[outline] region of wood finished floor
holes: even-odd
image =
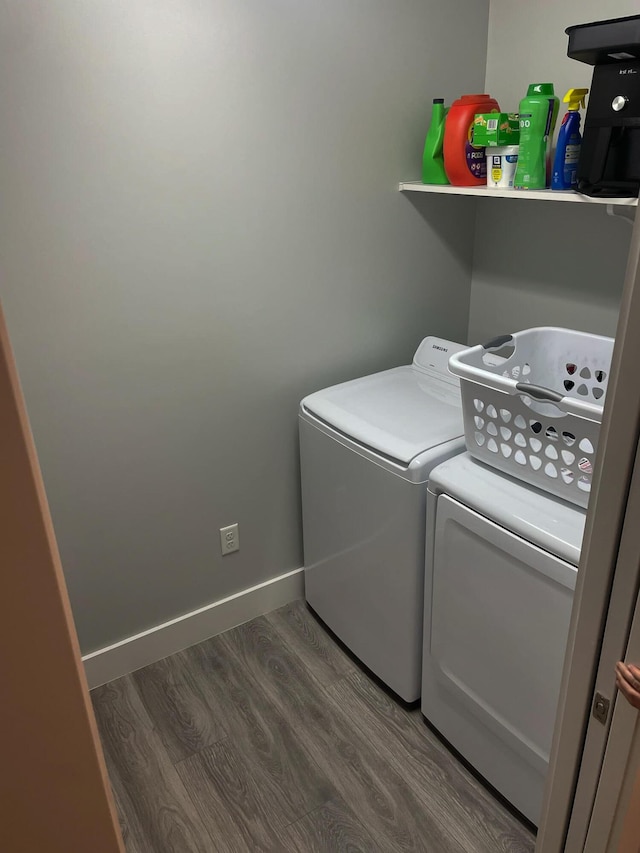
[[[248,851],[311,853],[419,851],[427,853],[532,853],[535,838],[463,768],[425,725],[418,711],[406,711],[375,683],[336,644],[302,602],[296,602],[91,692],[128,853],[244,853]]]

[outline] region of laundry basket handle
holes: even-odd
[[[501,347],[508,343],[513,342],[513,336],[510,334],[506,334],[504,335],[498,336],[493,339],[482,345],[483,349],[488,350],[496,349]]]
[[[564,399],[564,395],[545,387],[526,383],[517,383],[516,388],[519,393],[525,394],[538,400],[559,403]]]

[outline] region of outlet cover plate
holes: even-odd
[[[223,557],[239,550],[239,536],[238,523],[237,523],[220,528],[220,536],[221,550]]]

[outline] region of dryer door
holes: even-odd
[[[538,819],[544,780],[547,769],[577,569],[509,532],[445,495],[438,497],[434,554],[431,632],[426,648],[423,712],[450,742],[497,788],[534,823]]]

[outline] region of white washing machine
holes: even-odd
[[[465,453],[440,466],[431,473],[427,503],[427,529],[422,714],[479,773],[534,824],[538,824],[553,732],[586,511],[485,466]]]
[[[464,448],[459,382],[448,370],[449,356],[465,347],[430,336],[424,339],[410,364],[325,389],[301,400],[299,415],[306,599],[310,606],[360,660],[406,702],[415,702],[420,696],[423,605],[425,523],[427,479],[432,468]]]

